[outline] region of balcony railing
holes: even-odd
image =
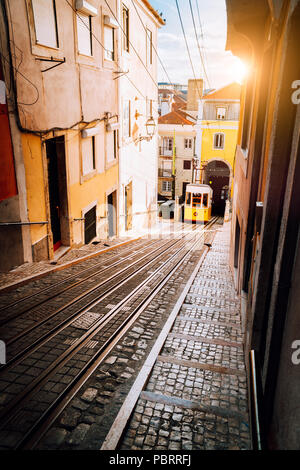
[[[171,178],[172,176],[172,170],[159,168],[158,171],[158,176],[161,177],[166,177]]]
[[[173,149],[170,150],[161,146],[159,148],[159,155],[162,156],[172,156],[173,154]],[[176,152],[176,147],[175,149],[175,154]]]

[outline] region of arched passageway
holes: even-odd
[[[212,160],[206,165],[204,173],[204,178],[203,183],[211,186],[213,190],[213,196],[212,215],[224,215],[226,201],[228,198],[230,186],[230,170],[228,165],[222,161],[218,160]]]

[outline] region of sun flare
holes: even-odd
[[[236,59],[234,64],[233,67],[233,76],[234,80],[241,84],[245,79],[249,71],[249,66],[243,62],[238,58],[234,58]]]

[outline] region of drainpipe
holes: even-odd
[[[173,145],[173,154],[172,171],[172,200],[175,200],[175,180],[176,166],[176,162],[175,160],[176,156],[175,141],[175,130],[174,128]]]

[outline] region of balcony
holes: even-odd
[[[172,178],[172,170],[170,169],[165,169],[159,168],[158,171],[158,177],[163,177]]]
[[[172,157],[173,155],[173,149],[169,150],[168,148],[165,148],[161,146],[159,148],[159,155],[162,156],[167,156]],[[176,147],[175,149],[175,155],[176,153]]]

